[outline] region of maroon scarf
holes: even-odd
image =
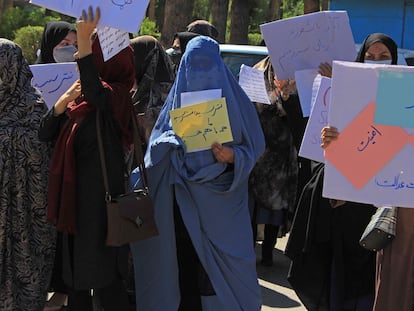
[[[84,100],[82,95],[78,100],[70,103],[67,111],[68,119],[60,131],[54,150],[52,157],[50,170],[48,190],[48,221],[56,223],[58,231],[60,231],[72,234],[76,233],[76,210],[77,204],[76,181],[76,167],[74,151],[74,143],[76,130],[86,116],[95,109],[94,105]],[[133,53],[130,47],[126,48],[106,62],[103,62],[102,52],[99,43],[98,37],[96,37],[92,46],[94,61],[100,77],[102,81],[102,85],[110,91],[110,96],[109,101],[115,118],[121,130],[122,139],[123,145],[129,145],[132,140],[131,128],[130,123],[131,112],[133,108],[131,99],[129,92],[133,85],[134,81],[134,76]]]

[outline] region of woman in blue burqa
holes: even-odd
[[[186,310],[213,310],[252,311],[261,309],[261,294],[257,279],[256,264],[248,207],[248,176],[256,161],[264,151],[264,138],[255,108],[223,62],[220,56],[218,43],[209,37],[199,36],[190,41],[181,62],[176,79],[152,132],[145,158],[150,191],[155,207],[155,219],[160,233],[157,237],[131,244],[134,260],[137,310],[167,311]],[[188,153],[183,142],[173,131],[169,111],[181,107],[181,93],[220,88],[226,100],[233,141],[225,144],[213,143],[211,149]],[[139,179],[134,173],[132,182],[139,183]]]

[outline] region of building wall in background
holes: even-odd
[[[387,34],[393,38],[400,48],[410,49],[414,49],[414,0],[331,0],[329,10],[346,10],[349,14],[351,28],[354,36],[355,43],[361,43],[368,34],[376,32],[382,32]]]

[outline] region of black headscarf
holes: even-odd
[[[181,53],[184,54],[187,45],[190,40],[198,36],[200,36],[201,35],[193,32],[179,32],[174,35],[174,41],[176,37],[177,38],[179,39],[180,45]]]
[[[70,31],[76,32],[75,26],[65,21],[50,21],[45,25],[44,30],[42,36],[40,48],[40,54],[36,60],[36,64],[56,63],[53,56],[53,50],[67,35]]]
[[[365,39],[360,49],[357,57],[356,62],[360,62],[363,63],[365,59],[365,54],[366,52],[369,48],[371,46],[375,43],[380,42],[384,44],[387,47],[391,54],[392,58],[392,63],[393,65],[397,64],[398,58],[397,46],[394,40],[385,34],[381,33],[374,33],[369,35],[368,35]]]
[[[169,91],[169,87],[172,85],[175,76],[172,64],[168,56],[159,42],[153,36],[140,36],[131,40],[130,43],[134,51],[135,69],[135,78],[137,85],[137,90],[134,95],[134,105],[137,112],[145,112],[147,108],[162,106],[164,100]],[[163,95],[159,94],[163,88],[160,87],[162,83],[168,84],[168,89],[167,94]]]

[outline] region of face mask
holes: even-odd
[[[72,62],[76,59],[74,59],[74,55],[77,51],[77,49],[75,46],[71,45],[68,45],[63,47],[55,49],[53,52],[53,56],[55,61],[58,63],[68,62]]]
[[[364,63],[375,64],[380,64],[391,65],[392,61],[393,60],[364,60]]]
[[[182,53],[180,49],[179,49],[170,48],[166,50],[166,52],[170,57],[170,58],[174,65],[179,65],[180,61],[181,61]]]

